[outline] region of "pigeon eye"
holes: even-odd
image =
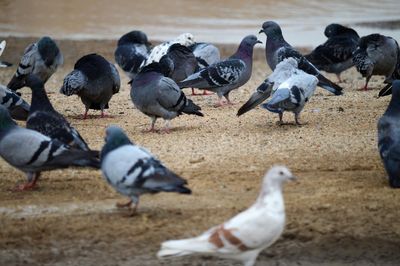
[[[279,175],[283,175],[284,174],[282,170],[281,172],[280,170]]]

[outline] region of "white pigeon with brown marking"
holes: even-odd
[[[181,256],[196,254],[212,255],[224,258],[238,260],[242,262],[244,266],[253,266],[260,252],[274,243],[280,236],[284,230],[285,220],[285,210],[282,189],[283,182],[295,178],[289,170],[283,166],[273,166],[267,173],[264,178],[261,191],[256,201],[251,207],[225,222],[208,230],[199,236],[194,238],[179,240],[171,240],[162,243],[161,248],[157,254],[158,258]]]

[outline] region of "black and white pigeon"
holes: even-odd
[[[0,44],[0,56],[2,55],[5,49],[6,45],[6,41],[4,39]],[[0,68],[4,68],[12,66],[12,64],[8,62],[4,61],[0,61]]]
[[[50,137],[52,139],[56,139],[63,143],[75,148],[87,151],[90,150],[87,144],[77,130],[71,126],[64,116],[55,110],[50,101],[47,95],[42,81],[34,75],[30,74],[26,79],[26,86],[32,90],[32,98],[30,111],[26,126],[28,128],[39,132],[46,136]]]
[[[6,86],[0,85],[0,104],[8,108],[12,118],[18,120],[23,120],[23,121],[27,120],[30,108],[30,105],[17,94],[13,91],[9,90]]]
[[[176,43],[178,43],[184,46],[189,46],[195,43],[195,41],[194,36],[190,33],[185,33],[180,35],[176,38],[170,41],[166,42],[164,42],[152,48],[149,55],[147,59],[142,63],[141,68],[150,64],[154,62],[159,62],[162,57],[167,53],[170,46]]]
[[[313,75],[308,74],[301,70],[297,69],[287,80],[280,84],[278,88],[274,91],[273,89],[271,99],[266,103],[262,104],[262,107],[272,112],[279,114],[279,124],[282,125],[284,124],[282,120],[283,116],[283,112],[289,111],[294,113],[295,121],[296,125],[301,125],[299,119],[300,113],[304,107],[306,103],[310,99],[314,92],[318,83],[318,78]]]
[[[255,263],[260,252],[269,247],[279,239],[284,230],[286,214],[282,192],[283,182],[295,179],[292,173],[285,166],[274,166],[265,174],[260,192],[254,204],[247,209],[219,225],[213,227],[196,237],[192,238],[177,240],[171,240],[163,242],[160,249],[157,254],[157,258],[163,258],[193,255],[198,254],[212,256],[240,261],[245,266],[253,266]]]
[[[219,48],[214,45],[210,43],[207,43],[199,42],[189,46],[189,47],[195,56],[197,60],[198,64],[198,69],[200,70],[220,61],[221,60]],[[209,95],[206,90],[203,90],[203,94],[201,95]],[[197,92],[196,94],[193,88],[192,89],[192,95],[198,95]]]
[[[253,35],[249,35],[242,40],[236,53],[229,58],[209,66],[193,74],[184,80],[178,83],[179,88],[193,87],[191,88],[205,89],[216,92],[219,98],[219,100],[216,106],[220,106],[224,105],[222,97],[226,98],[228,104],[232,104],[229,98],[229,92],[242,86],[250,79],[252,73],[253,55],[253,49],[256,43],[262,43]]]
[[[384,82],[391,83],[393,75],[400,59],[400,53],[399,46],[396,40],[390,37],[379,34],[369,34],[371,35],[364,36],[360,38],[357,48],[353,55],[353,61],[357,69],[366,80],[365,86],[361,89],[366,90],[368,89],[368,82],[373,75],[380,75],[385,76],[386,80]]]
[[[198,68],[197,63],[197,59],[189,48],[183,45],[177,43],[170,46],[168,50],[166,55],[163,56],[160,60],[160,62],[164,60],[167,65],[170,72],[168,76],[176,82],[182,81],[195,72]]]
[[[139,197],[144,194],[153,194],[161,192],[175,192],[185,194],[191,194],[191,190],[185,186],[188,182],[167,168],[149,152],[143,148],[132,143],[122,129],[116,126],[109,126],[106,130],[105,144],[102,149],[101,154],[101,170],[106,181],[120,193],[131,199],[126,203],[118,203],[116,207],[126,207],[130,208],[130,215],[135,214],[139,203]],[[132,203],[135,205],[132,209]]]
[[[271,21],[267,21],[263,23],[262,28],[259,33],[265,32],[267,38],[265,52],[266,56],[266,60],[271,70],[274,70],[277,64],[285,58],[291,57],[295,58],[298,62],[298,68],[309,74],[313,75],[317,77],[319,81],[318,85],[336,95],[342,95],[342,88],[328,79],[311,63],[288,43],[287,43],[283,37],[281,27],[275,22]]]
[[[306,59],[319,69],[327,72],[336,74],[339,82],[342,82],[340,74],[354,65],[352,58],[352,54],[357,48],[360,37],[354,29],[339,24],[333,23],[326,26],[324,34],[328,39],[322,44],[318,46],[309,54],[305,55]]]
[[[182,114],[190,114],[200,116],[204,115],[200,112],[201,108],[195,104],[189,99],[188,100],[173,79],[166,77],[166,75],[171,72],[167,65],[163,65],[161,61],[160,63],[153,63],[143,68],[132,82],[130,95],[133,102],[137,109],[152,119],[151,126],[148,132],[154,132],[156,131],[154,126],[157,118],[162,118],[167,121],[164,130],[167,134],[170,130],[169,125],[170,120]]]
[[[270,97],[272,92],[276,90],[280,85],[291,77],[298,69],[298,64],[296,59],[290,57],[284,59],[279,63],[277,65],[275,69],[272,74],[265,79],[264,82],[259,85],[255,91],[251,96],[247,102],[237,111],[237,116],[240,116],[256,107]]]
[[[63,85],[59,91],[66,96],[70,96],[74,94],[78,95],[85,106],[85,111],[83,119],[87,118],[88,109],[101,110],[101,117],[105,117],[104,109],[109,109],[109,102],[113,94],[119,93],[120,85],[120,77],[116,67],[99,54],[88,54],[79,59],[76,63],[72,72],[67,75],[64,79]]]
[[[145,59],[146,60],[149,55],[151,45],[148,41],[147,35],[141,31],[132,31],[122,36],[118,41],[117,48],[114,54],[115,60],[119,66],[126,74],[131,81],[139,71],[140,64],[141,65]]]
[[[400,80],[397,80],[392,83],[392,97],[387,109],[383,115],[378,121],[378,146],[379,152],[388,176],[390,186],[394,188],[400,188]]]
[[[42,171],[46,171],[64,168],[72,166],[99,168],[100,162],[91,151],[84,151],[72,148],[55,139],[52,139],[36,131],[20,127],[13,121],[8,111],[4,106],[0,106],[0,156],[12,166],[27,174],[28,182],[15,188],[15,190],[23,190],[32,189],[35,185]]]
[[[29,45],[25,50],[18,67],[16,72],[7,86],[10,89],[15,91],[25,86],[25,77],[30,74],[34,74],[40,78],[44,84],[50,78],[52,74],[54,74],[58,67],[63,64],[63,56],[60,50],[55,42],[49,37],[45,36],[38,40],[38,42]]]

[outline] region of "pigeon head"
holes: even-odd
[[[275,37],[282,36],[282,31],[280,27],[276,22],[272,21],[267,21],[263,23],[262,28],[259,32],[260,33],[264,32],[267,36],[268,37]]]
[[[107,153],[111,152],[113,150],[125,145],[131,145],[132,143],[129,139],[125,133],[120,127],[111,125],[113,126],[109,126],[106,130],[105,143],[101,151],[101,158],[103,159]]]
[[[330,24],[325,28],[324,35],[329,38],[335,36],[343,34],[350,33],[354,34],[358,36],[357,32],[356,31],[352,29],[336,23],[331,23],[333,24]]]
[[[29,74],[25,79],[25,84],[26,86],[31,88],[32,89],[43,88],[44,85],[42,81],[34,74]]]
[[[186,33],[179,35],[174,41],[174,43],[180,43],[180,44],[188,47],[189,46],[195,43],[195,41],[194,36],[190,33]]]
[[[255,35],[249,35],[247,36],[242,40],[241,45],[244,45],[248,47],[254,47],[257,43],[261,43],[263,42],[259,41]]]
[[[271,186],[273,186],[273,184],[281,184],[286,181],[293,180],[297,179],[296,178],[290,171],[287,167],[277,165],[279,166],[274,166],[268,171],[264,177],[263,184],[263,188]]]
[[[46,36],[41,38],[38,42],[38,50],[45,63],[48,67],[52,65],[55,59],[59,52],[59,49],[54,41],[49,37]]]
[[[1,105],[0,106],[0,131],[6,129],[16,126],[17,126],[17,123],[12,119],[8,109],[5,106]]]
[[[151,42],[150,44],[148,41],[147,35],[143,32],[141,31],[132,31],[128,33],[127,33],[120,38],[118,42],[118,47],[119,45],[130,44],[143,44],[149,46],[151,46]]]
[[[171,64],[171,62],[173,67],[173,64],[172,60],[167,57],[162,57],[162,61],[161,59],[160,62],[154,62],[142,68],[139,73],[141,74],[149,72],[156,72],[161,74],[167,77],[172,73]]]

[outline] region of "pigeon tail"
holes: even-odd
[[[7,86],[10,90],[15,91],[19,90],[20,89],[25,86],[25,82],[23,78],[21,76],[17,77],[15,74],[10,81]]]
[[[187,100],[187,104],[183,106],[182,112],[186,114],[191,114],[203,117],[204,116],[203,113],[200,112],[201,109],[202,108],[195,104],[194,104],[192,100],[188,99]]]
[[[392,94],[392,84],[390,84],[392,83],[388,84],[383,88],[379,91],[378,98],[381,97],[387,96]]]
[[[189,238],[191,239],[173,240],[166,241],[161,244],[161,249],[158,251],[157,256],[158,258],[169,257],[176,257],[189,255],[195,252],[203,253],[207,253],[211,251],[210,248],[211,243],[206,243],[203,241],[197,239],[199,238]]]
[[[248,101],[241,107],[240,108],[237,113],[237,116],[240,116],[245,113],[251,110],[260,104],[270,96],[272,91],[273,83],[271,83],[267,81],[265,81],[257,88],[256,92],[254,92]]]
[[[343,94],[342,89],[343,91],[343,88],[336,84],[332,82],[321,74],[319,74],[316,76],[319,80],[318,86],[322,87],[323,88],[336,95],[341,95]]]

